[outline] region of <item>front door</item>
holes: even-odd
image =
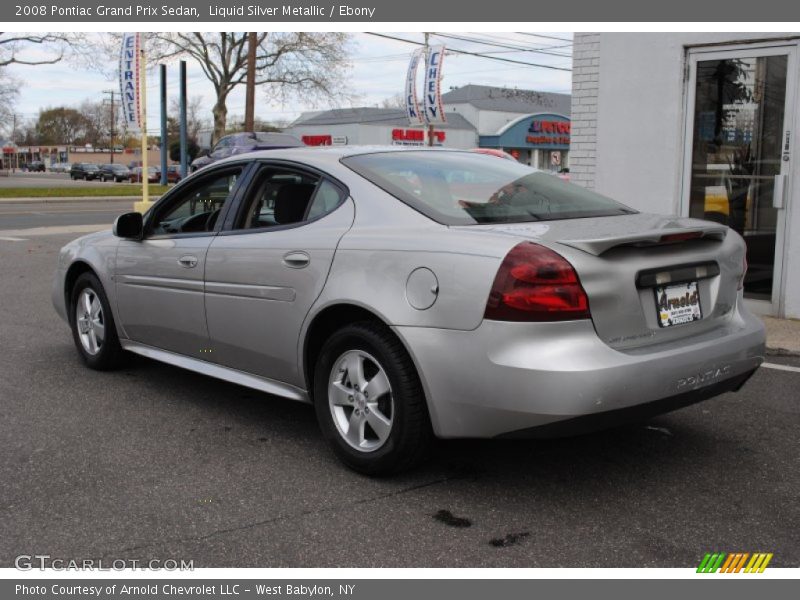
[[[683,214],[724,223],[745,237],[747,246],[748,271],[744,284],[744,295],[751,307],[762,314],[780,315],[782,311],[781,286],[790,174],[793,146],[792,125],[796,64],[795,45],[740,48],[727,50],[695,49],[689,53],[689,85],[684,172]]]
[[[121,240],[116,259],[116,283],[118,310],[121,323],[129,339],[157,348],[201,359],[208,359],[208,338],[203,291],[205,262],[208,249],[218,228],[219,215],[233,193],[242,170],[241,166],[214,169],[187,182],[153,208],[146,219],[144,240]]]

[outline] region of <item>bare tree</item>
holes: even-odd
[[[200,114],[203,106],[203,97],[199,95],[195,95],[187,98],[187,138],[196,140],[200,130],[206,128],[208,121],[202,118]],[[179,123],[180,109],[180,102],[178,97],[172,97],[170,100],[170,110],[171,116]]]
[[[323,99],[334,102],[348,97],[341,91],[344,77],[349,68],[347,49],[348,35],[344,33],[320,33],[286,32],[284,33],[257,33],[256,84],[263,89],[267,98],[285,101],[294,98],[302,98],[305,104],[313,104]],[[212,111],[214,122],[214,140],[225,134],[228,112],[227,101],[230,94],[237,86],[244,85],[247,71],[247,33],[231,32],[201,33],[197,32],[149,33],[147,45],[151,59],[166,60],[187,56],[195,60],[214,87],[216,98]]]
[[[81,34],[61,33],[24,33],[0,32],[0,68],[14,64],[31,66],[53,64],[57,63],[63,59],[67,53],[72,51],[79,47],[85,37]],[[43,50],[38,56],[34,49]]]
[[[379,106],[381,108],[405,108],[406,104],[403,94],[397,93],[393,95],[380,101]]]

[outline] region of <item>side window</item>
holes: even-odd
[[[314,175],[285,169],[266,167],[258,174],[253,187],[236,224],[235,229],[258,229],[298,223],[304,221],[315,194],[320,178]]]
[[[343,195],[340,189],[327,180],[323,180],[319,186],[308,210],[306,219],[310,220],[328,213],[335,209],[343,199]]]
[[[149,235],[153,236],[173,234],[212,231],[222,208],[230,196],[241,173],[241,169],[237,168],[212,175],[199,181],[162,210],[155,214],[154,219],[149,228]]]

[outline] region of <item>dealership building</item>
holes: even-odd
[[[798,62],[800,34],[764,33],[686,33],[577,33],[574,38],[572,111],[571,180],[642,211],[697,217],[724,223],[740,233],[747,243],[748,274],[743,287],[746,301],[756,313],[800,319],[800,164],[794,148],[798,136],[800,66]]]
[[[460,149],[482,147],[503,149],[515,156],[518,160],[536,167],[557,171],[568,167],[570,134],[570,95],[476,85],[467,85],[442,94],[447,124],[434,126],[434,145]],[[427,128],[423,125],[410,125],[404,109],[368,107],[362,107],[303,113],[286,131],[299,137],[308,145],[381,144],[412,146],[427,145]]]

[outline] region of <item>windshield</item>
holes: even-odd
[[[394,196],[436,221],[448,225],[464,225],[488,223],[513,223],[574,218],[611,216],[635,213],[636,211],[605,197],[573,184],[566,183],[557,177],[508,160],[501,160],[496,157],[467,152],[404,151],[357,155],[342,159],[342,163]]]

